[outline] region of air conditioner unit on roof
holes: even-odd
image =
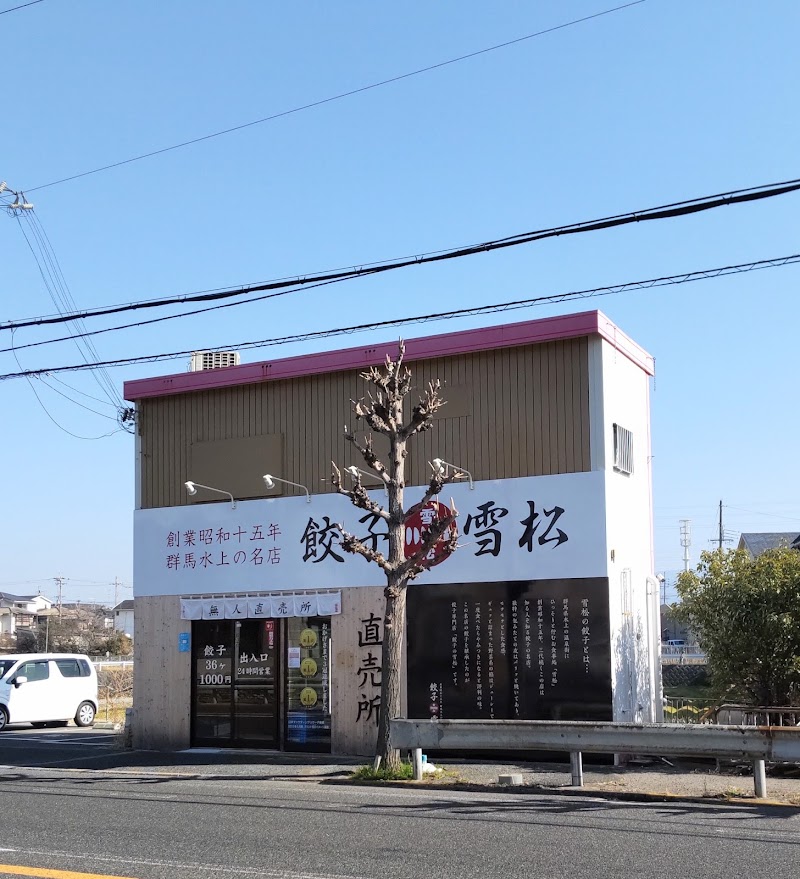
[[[200,371],[240,365],[240,353],[235,351],[198,351],[191,354],[190,371]]]

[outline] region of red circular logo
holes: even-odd
[[[405,553],[407,558],[417,551],[422,547],[426,533],[434,522],[451,515],[451,510],[444,504],[438,501],[429,501],[420,511],[407,518],[405,522]],[[454,521],[438,541],[430,550],[422,562],[423,567],[430,568],[444,561],[450,555],[446,550],[446,546],[452,536],[458,533],[457,526]]]

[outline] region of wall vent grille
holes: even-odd
[[[613,466],[616,471],[629,475],[633,473],[634,466],[632,440],[632,432],[617,424],[613,424],[614,461]]]

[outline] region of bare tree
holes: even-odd
[[[421,511],[437,498],[445,484],[464,477],[460,471],[442,472],[435,468],[423,498],[408,509],[404,509],[405,467],[408,441],[418,433],[430,429],[434,415],[444,405],[438,380],[429,384],[406,423],[404,419],[404,401],[412,390],[410,369],[403,365],[405,346],[400,340],[398,357],[393,361],[388,355],[383,368],[372,367],[360,376],[373,386],[366,399],[351,402],[356,419],[365,421],[371,432],[387,437],[389,443],[388,462],[382,462],[374,451],[372,433],[362,443],[346,425],[345,437],[361,454],[366,464],[386,486],[388,497],[388,510],[369,496],[357,471],[352,471],[353,485],[350,490],[343,487],[340,469],[333,463],[332,483],[338,492],[348,497],[355,506],[377,516],[386,522],[388,533],[388,558],[339,526],[342,533],[341,546],[345,551],[362,556],[382,569],[386,578],[381,688],[376,755],[390,771],[400,767],[400,753],[389,746],[389,720],[400,715],[401,705],[400,673],[406,615],[406,590],[408,583],[428,567],[426,558],[432,549],[449,556],[457,547],[455,520],[458,514],[452,501],[449,512],[435,500],[430,524],[423,527],[420,542],[412,553],[406,555],[405,524],[408,519]]]
[[[99,674],[99,689],[104,703],[106,720],[110,719],[109,714],[114,715],[119,705],[128,706],[132,700],[133,688],[133,679],[134,669],[132,665],[115,664],[104,667]]]

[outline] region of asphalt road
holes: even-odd
[[[6,767],[0,770],[0,877],[21,875],[73,879],[89,875],[134,877],[138,879],[228,877],[283,879],[342,877],[365,879],[500,877],[595,879],[636,876],[771,879],[796,879],[800,860],[800,809],[673,803],[630,804],[577,797],[338,786],[298,780],[265,780],[261,773],[189,778],[137,768],[99,771]]]

